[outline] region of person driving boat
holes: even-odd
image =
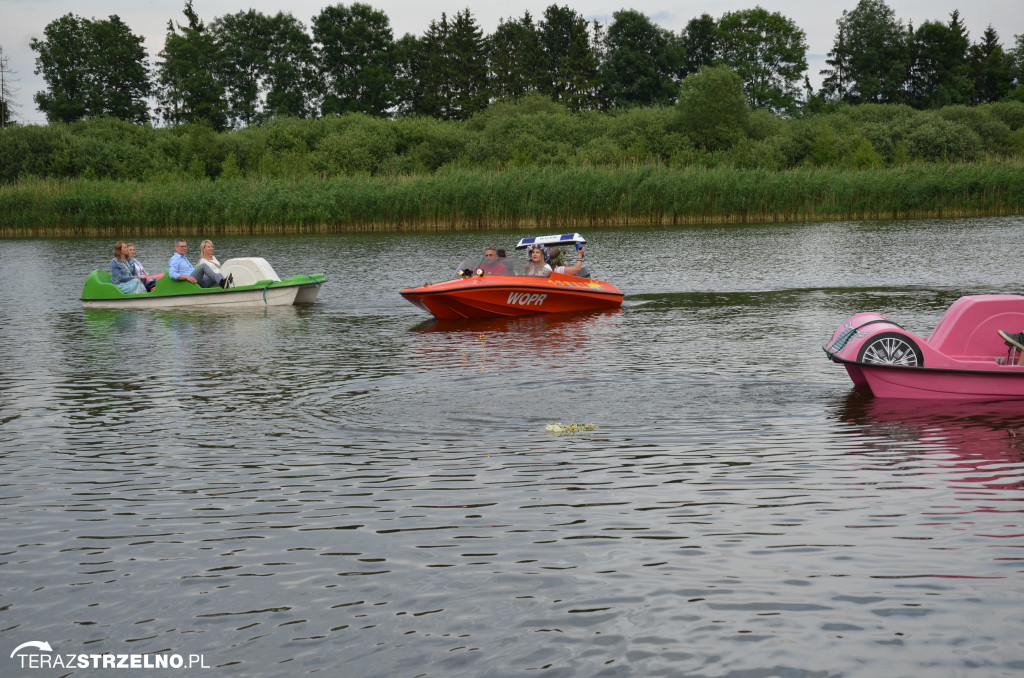
[[[510,272],[506,263],[499,258],[496,248],[489,247],[484,250],[484,257],[477,269],[481,275],[509,275]]]

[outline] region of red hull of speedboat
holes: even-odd
[[[441,319],[512,317],[529,315],[600,310],[621,307],[623,293],[613,285],[603,281],[553,273],[550,277],[492,276],[470,277],[405,289],[400,292],[404,298]]]

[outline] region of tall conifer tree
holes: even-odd
[[[488,57],[490,89],[495,98],[515,97],[539,89],[541,80],[540,75],[544,68],[544,56],[539,33],[530,13],[526,12],[520,19],[501,21],[493,34],[488,38]]]
[[[411,112],[449,120],[463,120],[487,107],[490,96],[487,79],[487,47],[481,30],[468,9],[459,12],[451,22],[443,12],[440,21],[432,21],[422,39],[417,41],[417,53],[411,57],[412,102]]]
[[[546,71],[541,91],[556,101],[564,104],[574,111],[592,107],[597,101],[599,80],[598,75],[599,63],[591,39],[589,24],[581,15],[565,6],[550,5],[545,11],[544,18],[540,23],[541,42],[545,53]]]
[[[910,65],[908,83],[908,103],[917,108],[939,108],[947,105],[967,103],[973,90],[967,58],[969,47],[969,38],[958,12],[954,10],[948,24],[932,21],[923,22],[909,39],[910,51]]]
[[[225,97],[225,88],[220,76],[220,57],[215,40],[193,9],[192,0],[188,0],[183,11],[188,21],[187,25],[178,24],[176,29],[173,21],[168,21],[168,31],[164,48],[159,55],[162,60],[158,67],[158,112],[166,122],[174,124],[189,123],[206,124],[218,131],[228,128],[228,108]]]
[[[1012,87],[1013,75],[1012,58],[1003,48],[993,27],[989,25],[984,32],[981,41],[970,47],[968,61],[973,86],[970,103],[974,105],[999,101],[1008,94]]]
[[[13,101],[17,90],[14,85],[16,71],[12,70],[9,65],[9,57],[3,51],[3,47],[0,45],[0,128],[4,128],[13,123],[15,115],[13,109],[20,105]]]

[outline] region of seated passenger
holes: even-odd
[[[506,250],[503,248],[497,248],[497,254],[498,260],[506,266],[509,275],[515,275],[516,273],[514,261],[508,258]]]
[[[123,294],[138,294],[147,292],[145,284],[133,274],[127,258],[127,246],[125,242],[119,240],[115,245],[113,258],[110,265],[111,281]]]
[[[175,241],[175,252],[169,260],[168,269],[168,276],[174,280],[181,280],[198,284],[204,288],[216,287],[227,288],[230,284],[230,279],[226,279],[220,273],[214,272],[207,264],[202,264],[197,268],[193,267],[186,257],[187,243],[183,238]]]
[[[546,252],[543,246],[534,244],[529,251],[529,260],[524,269],[524,275],[536,277],[546,277],[550,275],[552,270],[545,260],[546,258]]]
[[[564,266],[565,260],[564,251],[559,248],[553,248],[551,251],[550,264],[554,272],[569,275],[578,275],[583,267],[583,249],[579,249],[578,258],[573,266]]]
[[[200,248],[201,255],[198,263],[197,268],[204,265],[208,267],[215,273],[221,273],[221,264],[214,255],[214,247],[212,241],[207,239],[202,241]]]
[[[127,243],[126,248],[126,257],[133,276],[142,281],[146,288],[146,291],[152,291],[156,284],[157,276],[150,276],[142,265],[136,258],[136,249],[134,243]]]

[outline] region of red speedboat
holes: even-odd
[[[590,278],[586,267],[573,274],[551,272],[544,275],[525,275],[525,262],[509,258],[477,257],[462,262],[455,279],[401,290],[401,295],[415,305],[442,319],[487,318],[601,310],[621,307],[623,292],[610,283]],[[516,246],[517,250],[540,248],[548,261],[552,246],[559,245],[568,248],[575,246],[581,257],[585,240],[577,233],[560,235],[524,238]]]
[[[858,386],[868,386],[875,397],[960,400],[1024,400],[1024,359],[1018,343],[1006,340],[1006,334],[1018,335],[1024,328],[1024,296],[1005,294],[963,296],[948,308],[927,338],[915,335],[879,313],[862,313],[852,316],[838,327],[823,347],[828,358],[844,365],[852,381]]]

